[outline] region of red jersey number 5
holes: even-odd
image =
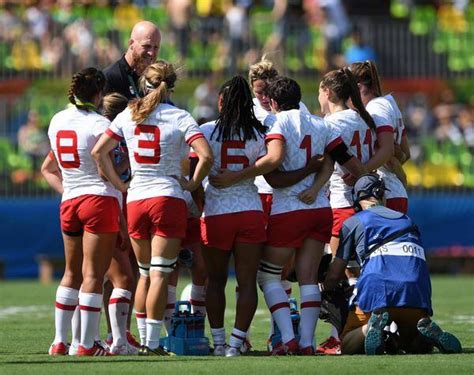
[[[223,141],[221,148],[221,168],[225,169],[230,164],[242,164],[244,168],[249,166],[249,161],[247,157],[243,155],[229,155],[228,152],[229,149],[245,149],[245,142],[241,141]]]

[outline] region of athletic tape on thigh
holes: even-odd
[[[259,267],[257,275],[257,282],[261,288],[266,284],[273,282],[281,282],[281,275],[283,267],[273,264],[269,262],[261,261]]]
[[[171,273],[174,269],[176,265],[177,261],[177,257],[172,259],[164,258],[165,257],[155,256],[157,257],[152,257],[151,262],[150,271],[159,271],[165,273]]]
[[[139,269],[139,274],[145,277],[149,277],[150,268],[150,264],[148,263],[142,263],[138,261],[137,262]]]

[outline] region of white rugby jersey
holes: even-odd
[[[324,121],[336,131],[340,136],[349,149],[352,155],[356,156],[362,163],[366,163],[374,154],[375,135],[359,114],[355,111],[351,109],[337,112],[325,116]],[[330,179],[330,202],[332,208],[352,207],[353,203],[352,198],[352,187],[345,184],[342,177],[349,172],[342,166],[336,162],[334,171]]]
[[[268,111],[264,108],[261,105],[257,98],[253,98],[254,108],[254,112],[256,117],[262,124],[267,126],[269,130],[274,123],[276,118],[274,114],[270,111]],[[274,189],[268,184],[263,176],[257,176],[255,179],[255,184],[258,189],[258,193],[263,194],[272,194]]]
[[[142,124],[136,124],[131,117],[131,110],[127,108],[115,118],[106,133],[117,140],[126,139],[131,167],[132,177],[127,197],[127,202],[161,196],[167,196],[185,199],[182,189],[177,179],[181,174],[181,168],[180,164],[184,142],[191,144],[194,140],[203,136],[197,124],[189,113],[169,104],[160,103]]]
[[[255,163],[259,157],[263,156],[266,152],[264,136],[257,135],[257,140],[240,141],[237,136],[234,140],[221,142],[217,140],[217,131],[215,122],[210,122],[200,126],[200,128],[210,145],[214,155],[214,162],[210,174],[216,174],[218,170],[222,168],[234,171],[241,170]],[[203,216],[209,216],[225,214],[246,211],[262,211],[262,204],[253,179],[247,179],[227,188],[221,189],[215,188],[206,181],[204,184],[205,196],[205,203]],[[211,135],[215,128],[216,130],[211,139]]]
[[[266,140],[279,139],[284,141],[286,145],[286,151],[283,163],[280,168],[285,171],[291,171],[304,167],[313,156],[320,155],[330,151],[339,144],[343,142],[340,136],[320,118],[301,111],[294,109],[295,110],[283,111],[276,115],[277,120],[271,130],[266,136]],[[326,187],[320,190],[313,205],[308,205],[300,201],[297,196],[301,192],[311,187],[314,181],[314,173],[292,186],[279,189],[274,189],[271,215],[299,210],[321,208],[330,206]]]
[[[102,133],[106,131],[110,124],[108,119],[94,112],[89,112],[77,109],[74,105],[54,115],[49,125],[48,134],[52,150],[57,160],[62,174],[64,191],[62,197],[62,201],[88,194],[107,196],[114,196],[120,201],[121,193],[113,187],[111,183],[103,181],[99,175],[97,165],[90,153]]]
[[[377,126],[377,130],[379,133],[379,129],[385,129],[389,124],[392,128],[394,133],[394,142],[400,144],[404,130],[404,126],[402,116],[397,104],[391,94],[384,97],[378,97],[371,100],[366,107],[367,111],[372,115]],[[383,166],[377,170],[383,179],[388,190],[386,191],[385,196],[387,199],[396,198],[407,198],[407,194],[406,190],[401,182],[395,174],[387,169],[387,168]]]
[[[269,132],[272,126],[276,120],[275,114],[263,108],[257,98],[253,98],[254,107],[254,111],[256,118],[264,125],[268,127],[267,132]],[[263,194],[273,194],[273,188],[268,184],[263,176],[257,176],[255,179],[255,184],[258,189],[258,193]],[[300,110],[309,114],[310,114],[309,110],[303,102],[299,102]]]

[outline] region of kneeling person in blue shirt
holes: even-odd
[[[397,349],[409,353],[428,353],[436,346],[442,353],[458,353],[462,351],[461,344],[455,336],[442,330],[430,317],[433,313],[431,303],[431,283],[419,231],[408,216],[384,207],[385,184],[377,174],[365,174],[356,181],[353,191],[354,205],[360,211],[345,221],[340,233],[340,244],[336,255],[331,264],[323,286],[325,290],[331,290],[342,277],[349,260],[356,259],[362,270],[356,286],[355,292],[350,302],[350,311],[341,336],[343,354],[365,353],[369,355],[385,353],[389,328],[395,322],[398,332],[397,336],[392,335],[396,342]]]

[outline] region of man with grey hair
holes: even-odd
[[[161,39],[161,34],[157,26],[153,23],[149,21],[141,21],[133,26],[126,53],[117,61],[103,70],[107,80],[105,90],[105,94],[115,92],[119,93],[130,99],[142,96],[138,89],[138,79],[147,66],[155,62],[160,47]]]

